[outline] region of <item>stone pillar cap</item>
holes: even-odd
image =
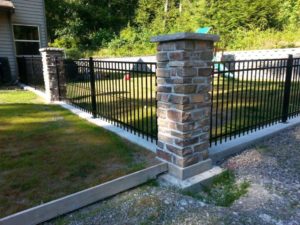
[[[153,37],[152,37],[150,41],[153,42],[166,42],[180,40],[196,40],[211,41],[215,42],[219,41],[220,37],[217,35],[208,34],[204,34],[189,32],[184,32],[182,33],[178,33],[165,35],[161,35]]]
[[[45,48],[40,48],[39,50],[40,52],[44,52],[48,51],[49,53],[49,51],[54,52],[62,52],[65,50],[61,48],[47,47]]]

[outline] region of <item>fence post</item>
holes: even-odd
[[[152,42],[158,42],[157,52],[157,69],[156,73],[157,79],[157,105],[158,127],[157,157],[169,163],[169,174],[181,181],[199,174],[212,168],[212,161],[209,156],[210,111],[211,100],[210,96],[213,52],[214,42],[219,40],[219,36],[215,35],[191,33],[177,33],[177,34],[157,36],[151,39]]]
[[[59,58],[55,57],[55,65],[56,69],[57,81],[57,86],[60,87],[60,79],[59,66],[58,59]],[[58,96],[59,100],[61,100],[61,96],[62,97],[60,92],[60,88],[58,88]]]
[[[41,48],[40,51],[42,56],[43,72],[45,87],[45,91],[48,101],[59,101],[60,99],[64,99],[66,94],[66,83],[64,67],[64,61],[63,49],[55,48]]]
[[[97,112],[96,99],[95,86],[95,82],[94,65],[93,59],[91,56],[89,59],[90,81],[91,91],[92,112],[92,114],[95,119]]]
[[[33,56],[32,54],[30,62],[31,66],[31,70],[30,81],[33,85],[34,89],[35,88],[37,87],[36,83],[36,79],[34,79],[34,69],[35,71],[34,67],[34,63]]]
[[[2,63],[0,60],[0,85],[3,81],[4,84],[4,75]]]
[[[19,76],[21,83],[26,84],[28,84],[28,80],[27,65],[26,58],[23,56],[21,57],[16,58],[18,59],[18,66]]]
[[[282,111],[282,122],[284,123],[287,121],[289,112],[290,91],[291,87],[291,82],[293,67],[293,55],[289,54],[291,55],[288,55],[286,71],[285,83],[284,90],[283,106]]]

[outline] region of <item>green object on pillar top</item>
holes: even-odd
[[[196,31],[196,33],[207,34],[211,29],[211,27],[200,27],[202,28],[198,28]]]

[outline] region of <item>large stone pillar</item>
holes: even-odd
[[[64,69],[63,61],[64,57],[63,49],[55,48],[42,48],[40,50],[42,58],[43,69],[43,73],[45,85],[45,89],[46,95],[49,101],[58,101],[65,98],[66,92],[66,83]]]
[[[219,40],[219,36],[215,35],[188,33],[176,33],[176,34],[157,36],[151,39],[152,42],[158,42],[157,51],[157,99],[158,133],[157,156],[169,164],[169,173],[181,181],[199,174],[212,168],[212,162],[209,158],[208,149],[209,147],[210,115],[211,100],[210,95],[213,52],[214,42]]]

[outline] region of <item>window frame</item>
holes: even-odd
[[[17,57],[28,56],[30,55],[18,55],[17,53],[16,42],[24,42],[39,43],[39,49],[41,48],[41,44],[40,31],[40,26],[38,25],[19,24],[18,23],[14,24],[16,23],[12,24],[13,35],[15,51],[15,54]],[[28,40],[20,39],[16,39],[15,36],[14,28],[15,26],[36,27],[37,27],[38,35],[38,40]],[[29,56],[37,56],[40,54],[32,55],[32,54]]]

